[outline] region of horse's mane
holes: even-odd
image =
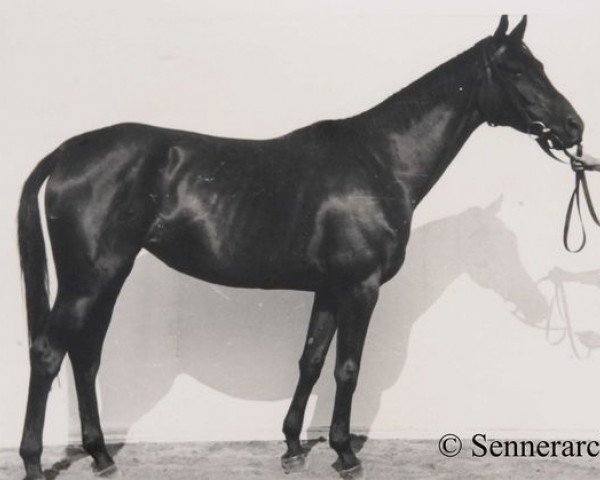
[[[463,84],[466,90],[474,79],[473,70],[481,68],[483,59],[482,53],[486,43],[491,41],[493,37],[488,37],[481,40],[467,50],[441,64],[369,110],[358,116],[380,113],[386,113],[406,119],[407,123],[419,117],[431,106],[449,98],[449,93],[453,93],[457,84]]]

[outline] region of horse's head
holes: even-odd
[[[535,58],[523,41],[527,20],[526,15],[513,30],[507,34],[508,22],[507,16],[503,15],[494,35],[481,42],[483,49],[484,78],[478,99],[479,109],[485,120],[492,125],[510,126],[522,132],[542,136],[548,147],[559,149],[568,148],[581,142],[584,126],[583,121],[566,98],[554,88],[544,71],[543,64]]]
[[[493,291],[512,306],[513,313],[524,322],[534,324],[547,318],[549,314],[549,306],[547,300],[538,287],[537,283],[526,270],[520,257],[517,237],[497,216],[503,200],[500,198],[485,208],[475,207],[460,215],[461,240],[459,244],[468,249],[466,272],[473,281],[482,288]]]

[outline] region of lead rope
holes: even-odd
[[[589,214],[596,225],[600,227],[600,221],[593,205],[585,172],[583,168],[577,166],[577,160],[582,157],[583,151],[581,144],[577,146],[576,158],[565,149],[564,151],[570,159],[572,169],[575,173],[575,185],[569,202],[565,219],[565,223],[563,235],[563,242],[567,250],[571,252],[576,253],[584,249],[587,240],[585,226],[582,218],[580,196],[580,191],[583,190],[584,196]],[[578,248],[573,250],[569,246],[568,240],[573,209],[576,204],[582,235],[582,239]]]
[[[550,304],[551,312],[543,326],[531,325],[535,328],[544,328],[546,339],[550,345],[558,345],[568,339],[572,352],[578,360],[589,358],[592,350],[588,350],[587,355],[583,355],[580,351],[574,335],[567,298],[566,290],[564,284],[566,280],[562,279],[556,269],[538,281],[538,284],[544,281],[548,281],[554,286],[554,295]],[[564,326],[555,327],[550,324],[552,323],[553,312],[557,313],[559,319]],[[560,332],[559,339],[553,339],[552,337],[552,332]]]
[[[581,144],[578,144],[575,156],[566,149],[562,150],[570,160],[570,164],[572,169],[575,174],[575,185],[568,204],[563,231],[563,243],[566,250],[572,253],[576,253],[582,251],[587,242],[587,236],[581,210],[580,192],[583,190],[584,196],[589,214],[596,225],[600,226],[600,220],[593,205],[584,168],[579,166],[583,153],[583,148]],[[581,230],[581,242],[577,248],[571,248],[569,245],[569,235],[571,228],[573,210],[576,206]],[[550,148],[547,137],[542,135],[537,138],[537,141],[540,146],[549,156],[562,163],[568,163],[554,155]]]

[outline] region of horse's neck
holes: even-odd
[[[404,189],[414,207],[418,204],[443,173],[471,134],[483,122],[476,103],[481,68],[477,46],[447,62],[391,97],[362,116],[374,136],[378,145],[379,160],[387,164],[396,182]]]
[[[413,123],[409,129],[402,131],[393,131],[388,134],[388,141],[390,145],[392,170],[395,181],[405,185],[409,188],[409,194],[414,206],[418,204],[433,186],[444,172],[479,123],[476,122],[477,114],[466,112],[459,106],[448,103],[434,106],[418,120]]]

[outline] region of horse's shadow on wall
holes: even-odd
[[[297,363],[301,353],[312,303],[312,294],[289,291],[272,292],[226,288],[208,284],[175,272],[148,254],[140,256],[118,302],[104,350],[100,379],[103,424],[107,433],[123,436],[168,393],[176,377],[183,373],[216,390],[241,399],[270,401],[290,398],[294,390],[298,373]],[[442,296],[447,287],[459,276],[466,275],[480,287],[491,290],[515,306],[521,319],[533,323],[546,318],[549,304],[523,266],[519,255],[516,237],[497,216],[500,200],[485,208],[472,208],[459,214],[431,222],[413,231],[404,266],[395,278],[384,287],[372,321],[366,344],[361,375],[353,409],[353,426],[368,431],[377,414],[382,393],[396,383],[403,369],[411,329],[415,321]],[[309,429],[318,430],[329,424],[334,396],[332,368],[334,355],[333,349],[314,393],[318,397],[312,419],[306,418]],[[70,411],[77,412],[74,400]]]

